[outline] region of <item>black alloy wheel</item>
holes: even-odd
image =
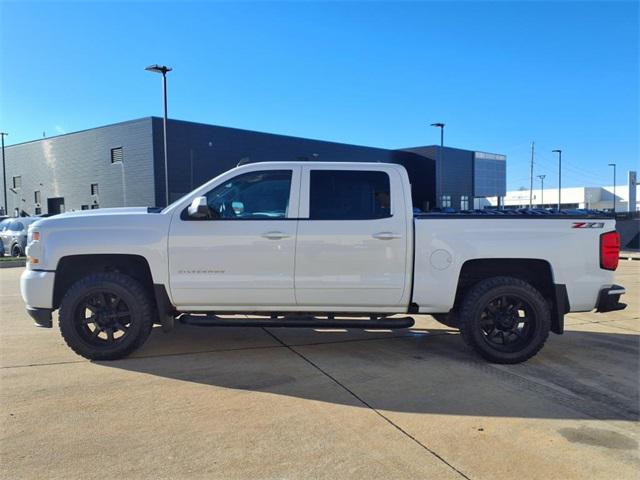
[[[480,325],[485,340],[493,348],[507,352],[512,352],[520,350],[531,341],[536,328],[536,314],[529,304],[520,297],[512,295],[502,295],[489,301],[481,313]]]
[[[105,344],[114,344],[123,341],[129,332],[131,321],[131,311],[128,304],[116,293],[107,289],[89,293],[79,302],[74,314],[75,326],[77,333],[83,340],[92,345],[101,346]]]
[[[59,315],[59,325],[61,333],[68,346],[81,356],[93,360],[113,360],[125,357],[144,343],[150,334],[157,315],[154,302],[149,290],[132,277],[120,272],[98,272],[77,280],[67,291],[60,304]]]
[[[489,278],[480,281],[470,288],[463,296],[457,317],[460,331],[465,342],[484,358],[492,362],[506,364],[520,363],[534,356],[544,345],[549,334],[551,323],[550,302],[532,285],[523,279],[502,276]]]

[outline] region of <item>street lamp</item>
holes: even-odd
[[[4,137],[9,135],[5,132],[0,132],[1,141],[2,155],[3,180],[4,207],[4,215],[8,215],[7,193],[6,178],[5,152]]]
[[[558,149],[554,149],[556,150],[552,150],[552,153],[558,153],[558,162],[559,167],[558,174],[558,211],[562,210],[561,209],[561,179],[562,157],[562,150]]]
[[[540,178],[541,184],[541,207],[544,208],[544,178],[547,176],[543,174],[544,175],[538,175],[539,180]]]
[[[429,126],[440,128],[440,148],[438,152],[438,159],[436,167],[436,205],[441,207],[441,173],[443,157],[444,131],[445,123],[437,122],[438,123],[433,123]]]
[[[163,80],[163,104],[164,108],[163,129],[164,151],[165,188],[165,201],[166,205],[169,205],[169,191],[168,168],[167,136],[167,89],[166,74],[172,70],[172,68],[166,66],[154,64],[145,68],[146,71],[162,74]]]
[[[615,216],[616,210],[616,163],[611,163],[607,165],[613,167],[613,212]]]

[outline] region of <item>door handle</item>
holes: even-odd
[[[270,231],[272,232],[267,232],[260,235],[264,238],[272,240],[276,240],[288,238],[291,236],[282,232],[276,231]]]
[[[402,238],[401,234],[396,234],[392,232],[380,232],[372,235],[373,238],[381,240],[389,240]]]

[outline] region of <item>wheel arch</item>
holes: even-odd
[[[13,252],[16,247],[19,249],[19,253],[18,257],[22,255],[24,255],[24,250],[19,241],[13,241],[11,244],[11,246],[9,252],[10,255],[13,256]]]
[[[135,279],[143,286],[155,305],[162,325],[171,327],[173,318],[170,314],[173,308],[170,302],[165,286],[160,284],[154,284],[150,266],[146,258],[140,255],[130,254],[82,254],[62,257],[59,261],[56,270],[53,293],[53,308],[57,310],[65,293],[77,280],[93,273],[102,272],[117,272],[125,274]]]
[[[474,259],[466,261],[461,268],[454,303],[454,310],[458,307],[465,293],[478,282],[487,278],[502,276],[518,278],[529,283],[539,291],[549,304],[551,313],[551,331],[558,334],[562,334],[564,330],[564,314],[569,311],[569,302],[565,285],[554,283],[553,269],[549,262],[541,259],[519,258],[492,258],[490,259]]]

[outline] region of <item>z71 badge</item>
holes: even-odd
[[[603,228],[604,226],[604,222],[574,222],[572,228]]]

